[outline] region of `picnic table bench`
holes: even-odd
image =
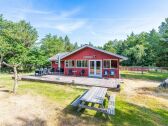
[[[91,89],[86,91],[73,102],[72,103],[71,105],[79,108],[78,109],[77,111],[79,111],[83,108],[89,109],[101,112],[112,115],[116,114],[115,113],[115,96],[111,95],[113,96],[108,97],[109,101],[108,104],[108,108],[105,108],[103,104],[105,99],[105,96],[109,96],[107,94],[107,88],[96,87],[92,87]],[[98,108],[94,107],[95,104],[98,104],[99,106]],[[91,103],[91,106],[90,106],[87,104]]]

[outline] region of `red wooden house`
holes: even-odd
[[[52,63],[52,69],[53,67],[55,71],[62,71],[64,75],[87,76],[90,77],[100,77],[100,78],[104,77],[115,78],[119,78],[119,64],[120,60],[126,60],[127,58],[123,56],[119,55],[103,50],[87,45],[85,45],[71,52],[61,53],[57,54],[49,59]]]

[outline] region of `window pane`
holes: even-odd
[[[69,62],[68,66],[71,67],[72,67],[72,61],[70,59]]]
[[[76,66],[75,65],[75,61],[73,60],[69,60],[69,65],[67,66],[72,67]]]
[[[72,67],[75,67],[75,62],[76,61],[72,60]]]
[[[110,68],[110,60],[104,60],[103,66],[105,67],[103,68]]]
[[[81,67],[81,61],[77,61],[77,67]]]
[[[84,63],[84,67],[87,67],[87,60],[85,60]]]
[[[117,60],[111,60],[111,68],[117,68]]]
[[[84,60],[82,60],[81,68],[82,67],[84,67]]]
[[[66,67],[68,67],[68,61],[66,61]]]

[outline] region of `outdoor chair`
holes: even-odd
[[[38,70],[40,69],[36,69],[35,72],[35,76],[38,76],[40,71]]]
[[[110,70],[110,76],[114,76],[115,75],[115,71],[114,70]]]
[[[55,70],[53,67],[51,70],[51,74],[54,74]]]
[[[43,70],[43,74],[46,75],[47,73],[47,68],[44,68]]]
[[[83,76],[85,72],[85,70],[83,68],[80,73],[81,76]]]
[[[50,76],[51,72],[51,68],[48,68],[47,70],[47,74],[49,74]]]
[[[41,68],[40,67],[39,74],[41,77],[43,74],[43,70],[45,69]]]
[[[64,70],[63,68],[62,68],[60,68],[60,72],[62,72],[63,74]]]
[[[108,70],[104,70],[104,76],[106,76],[107,77],[109,73],[109,71]]]

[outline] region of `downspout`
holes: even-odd
[[[60,56],[59,54],[58,59],[58,63],[59,75],[60,73],[61,65]]]

